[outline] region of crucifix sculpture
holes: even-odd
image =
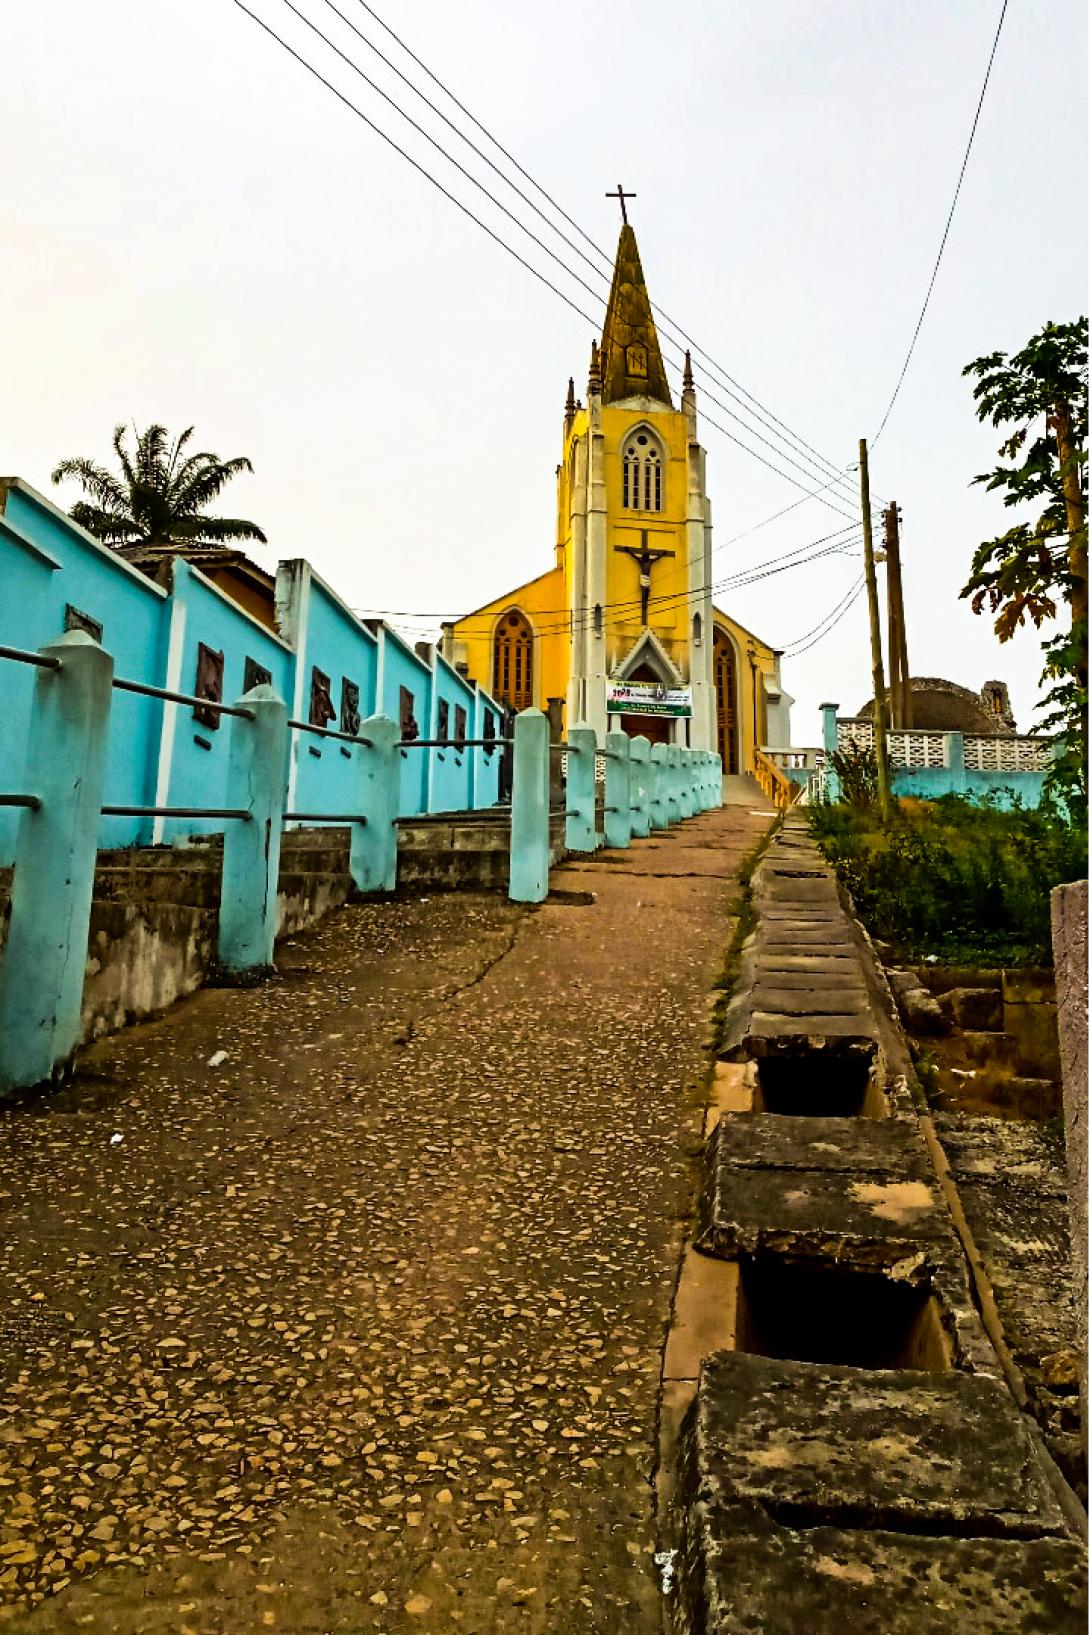
[[[648,529],[640,529],[641,547],[615,546],[616,550],[631,557],[640,568],[641,622],[646,627],[648,623],[649,600],[651,584],[651,569],[658,560],[673,557],[675,552],[665,549],[653,549],[648,547]]]
[[[623,223],[627,224],[627,216],[625,204],[626,197],[637,197],[634,192],[626,193],[622,184],[618,184],[617,192],[607,192],[606,197],[610,198],[614,197],[618,198],[621,209]]]

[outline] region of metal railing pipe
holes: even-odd
[[[0,657],[14,661],[25,663],[42,668],[55,670],[60,668],[59,661],[51,657],[26,650],[5,646],[0,646]]]
[[[22,808],[36,811],[40,809],[41,801],[38,796],[29,794],[0,794],[0,806]]]
[[[346,824],[364,824],[368,821],[365,814],[336,814],[297,812],[284,812],[284,821],[304,821]]]
[[[250,709],[151,685],[137,682],[124,678],[114,677],[112,685],[115,689],[183,704],[249,720],[255,719]]]
[[[328,728],[290,718],[287,723],[289,728],[350,743],[358,744],[366,748],[371,748],[373,744],[370,740],[359,735],[347,733],[336,729]]]
[[[102,816],[118,816],[231,819],[249,822],[252,814],[247,810],[238,808],[216,809],[164,806],[118,805],[102,805],[101,810]]]

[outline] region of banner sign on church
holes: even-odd
[[[606,682],[607,712],[611,714],[629,714],[659,717],[690,717],[692,712],[692,687],[668,687],[663,684],[636,682]]]

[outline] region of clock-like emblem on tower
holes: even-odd
[[[647,378],[647,348],[642,345],[629,345],[626,350],[626,372],[629,376]]]

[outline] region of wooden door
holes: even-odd
[[[733,647],[728,637],[717,628],[714,639],[714,674],[716,691],[718,748],[722,761],[724,774],[734,774],[738,772],[737,755],[737,679]]]

